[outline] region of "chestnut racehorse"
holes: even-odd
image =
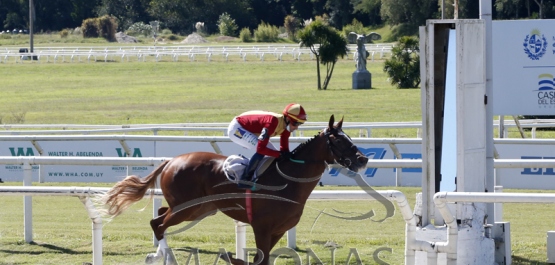
[[[185,221],[197,221],[207,216],[215,214],[219,210],[231,218],[251,225],[253,230],[258,251],[254,258],[256,264],[269,264],[271,250],[285,232],[297,225],[301,217],[306,202],[328,164],[338,164],[355,172],[366,167],[368,160],[359,150],[342,130],[343,118],[334,127],[334,115],[330,116],[329,125],[312,138],[298,146],[293,152],[290,160],[275,160],[260,177],[257,183],[258,190],[246,192],[227,179],[222,166],[226,156],[208,152],[194,152],[181,155],[164,162],[146,177],[129,176],[119,182],[102,197],[107,209],[108,216],[116,216],[132,204],[142,199],[148,190],[154,188],[160,174],[160,186],[168,206],[159,208],[159,216],[151,220],[150,224],[160,244],[156,253],[152,253],[147,256],[147,264],[166,256],[165,252],[168,247],[164,235],[167,228]],[[225,259],[233,264],[245,264],[243,260],[223,255]],[[246,201],[247,196],[252,199]]]

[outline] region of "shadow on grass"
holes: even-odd
[[[212,251],[201,249],[194,248],[190,247],[180,247],[178,248],[173,248],[171,249],[175,252],[176,251],[192,253],[196,251],[198,251],[199,254],[214,255],[218,255],[221,253],[217,251]]]
[[[54,245],[43,243],[38,243],[33,241],[28,244],[30,245],[44,248],[46,250],[29,250],[27,249],[19,251],[13,250],[6,250],[0,249],[0,252],[12,254],[33,255],[39,255],[49,253],[53,253],[76,254],[92,254],[92,251],[75,251],[71,249],[60,247]]]
[[[534,260],[516,256],[512,256],[512,264],[515,265],[542,265],[551,264],[544,261],[542,261]]]
[[[27,249],[19,250],[4,249],[0,249],[0,253],[5,253],[15,255],[39,255],[53,253],[67,254],[76,255],[92,255],[92,245],[91,250],[81,251],[76,251],[72,249],[62,247],[46,243],[42,243],[33,241],[29,243],[29,244],[30,246],[43,248],[41,249],[31,250]],[[148,254],[143,251],[132,252],[126,251],[125,253],[119,252],[112,252],[104,250],[103,252],[103,256],[123,256],[121,255],[130,256]],[[21,245],[19,241],[13,245]]]

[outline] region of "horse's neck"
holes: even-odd
[[[285,172],[291,172],[290,178],[299,178],[299,180],[288,181],[287,186],[287,192],[283,195],[293,200],[304,204],[312,191],[318,183],[322,174],[326,168],[326,164],[329,154],[325,136],[320,135],[302,144],[295,152],[294,159],[303,161],[302,165],[295,162],[289,163],[283,168]]]
[[[311,162],[307,164],[322,162],[322,164],[328,160],[329,152],[325,136],[319,135],[311,140],[300,148],[303,148],[297,152],[295,159]]]

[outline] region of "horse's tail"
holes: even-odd
[[[128,176],[114,185],[114,186],[100,198],[100,202],[104,205],[107,206],[103,214],[109,217],[116,217],[134,203],[142,199],[147,191],[155,187],[157,178],[170,160],[166,160],[161,164],[152,172],[142,179],[137,176],[133,175]]]

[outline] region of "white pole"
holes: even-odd
[[[493,72],[493,58],[492,53],[493,49],[492,44],[492,0],[480,0],[480,19],[485,20],[486,45],[485,49],[486,59],[486,93],[487,97],[486,114],[486,177],[485,182],[486,190],[493,193],[496,185],[501,185],[495,183],[494,162],[493,126]],[[495,216],[495,206],[491,204],[488,204],[486,210],[487,216]],[[493,224],[496,220],[488,219],[487,224]]]
[[[24,234],[25,242],[29,243],[33,241],[32,217],[32,196],[24,196]],[[24,177],[24,186],[32,186],[32,167],[27,160],[23,165]]]
[[[39,165],[39,183],[43,183],[45,182],[44,177],[45,173],[44,175],[44,167],[41,165]]]
[[[102,242],[102,219],[99,213],[95,208],[93,203],[88,196],[86,197],[81,196],[79,198],[84,205],[87,211],[88,215],[91,219],[92,223],[92,234],[93,256],[93,265],[102,265],[102,256],[103,252],[102,247],[103,249]]]
[[[502,222],[503,218],[503,204],[501,203],[495,203],[494,206],[494,214],[495,214],[494,218],[495,222]],[[495,193],[502,193],[503,191],[503,186],[495,186]]]
[[[154,198],[153,201],[153,218],[159,217],[158,216],[158,210],[162,205],[162,200],[158,198]],[[159,243],[154,234],[153,232],[153,244],[156,248],[157,247]]]
[[[236,224],[236,256],[237,258],[242,257],[245,261],[249,258],[245,256],[244,248],[245,249],[246,247],[246,228],[247,224],[235,220]]]
[[[159,209],[162,205],[162,199],[158,198],[154,198],[153,201],[153,218],[159,217],[157,216],[159,215],[158,212]],[[153,244],[156,248],[159,244],[159,243],[154,234],[153,232]],[[156,189],[160,189],[160,178],[157,178],[156,185]],[[161,164],[159,163],[158,163],[154,165],[155,168],[159,166]],[[154,148],[156,151],[156,141],[154,141],[155,148]],[[156,156],[156,152],[154,155]]]
[[[287,246],[292,249],[296,249],[296,227],[294,227],[287,231]]]
[[[93,265],[101,265],[103,264],[102,257],[103,253],[102,232],[102,223],[94,223],[94,221],[92,225],[93,243]]]

